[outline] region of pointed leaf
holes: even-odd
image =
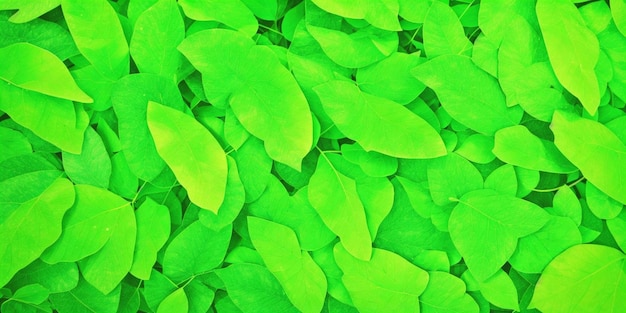
[[[200,21],[216,21],[240,31],[247,36],[252,37],[256,32],[258,28],[258,22],[248,7],[242,1],[238,0],[183,0],[178,1],[186,16],[192,19]]]
[[[130,271],[135,277],[145,280],[150,279],[151,268],[155,265],[157,257],[157,252],[163,247],[170,235],[170,217],[168,207],[159,204],[152,199],[148,197],[145,201],[135,212],[137,227],[137,233],[136,246],[134,252],[133,262]]]
[[[108,189],[112,171],[111,159],[109,157],[103,142],[101,138],[93,128],[88,127],[85,133],[81,154],[74,154],[63,151],[62,154],[64,168],[69,178],[76,184],[87,184]]]
[[[448,273],[442,272],[429,272],[429,280],[426,288],[420,298],[422,313],[479,313],[479,308],[475,301],[470,295],[466,293],[466,287],[463,281],[457,277]]]
[[[448,5],[438,1],[433,1],[427,14],[423,25],[424,49],[429,59],[446,54],[456,54],[460,55],[471,56],[472,48],[472,44],[465,34],[464,28],[455,12]]]

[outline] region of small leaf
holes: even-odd
[[[110,293],[106,295],[104,295],[99,291],[84,280],[81,279],[78,286],[74,289],[68,292],[53,294],[50,295],[50,299],[55,309],[60,313],[91,313],[95,312],[102,313],[116,313],[119,304],[121,288],[119,286]]]
[[[341,80],[336,80],[320,85],[314,88],[323,105],[324,109],[334,122],[338,129],[348,137],[355,140],[367,151],[374,151],[395,157],[404,158],[431,158],[445,155],[446,151],[442,140],[436,130],[420,117],[401,105],[386,99],[364,93],[352,83]],[[367,128],[363,128],[363,125],[371,125]]]
[[[610,130],[605,126],[597,122],[556,110],[551,126],[555,138],[554,142],[558,148],[582,173],[585,177],[599,189],[621,203],[626,204],[626,168],[626,145]]]
[[[371,261],[364,261],[353,257],[339,242],[334,249],[334,254],[338,265],[344,273],[342,280],[359,312],[368,313],[378,312],[383,307],[392,312],[420,312],[420,304],[419,297],[426,289],[429,279],[428,273],[399,256],[391,252],[380,249],[373,249]]]
[[[332,160],[336,159],[336,155],[321,153],[319,157],[316,170],[309,183],[308,198],[311,204],[316,210],[324,222],[341,240],[347,251],[362,260],[370,260],[372,246],[364,208],[357,192],[356,185],[354,181],[337,170],[334,166]]]
[[[101,138],[93,128],[88,127],[85,133],[81,154],[74,154],[62,152],[63,165],[68,176],[75,184],[87,184],[108,189],[112,171],[111,159],[109,157],[103,142]]]
[[[175,174],[177,179],[187,191],[192,202],[202,208],[216,213],[224,200],[227,176],[227,163],[225,154],[217,141],[209,131],[192,117],[179,111],[149,100],[147,111],[147,122],[158,152]]]
[[[200,21],[216,21],[240,31],[247,36],[250,37],[256,33],[258,28],[258,22],[248,7],[240,0],[181,0],[179,3],[183,10],[186,16],[192,19]]]
[[[551,64],[559,81],[564,87],[580,100],[584,107],[591,115],[595,114],[600,103],[600,93],[598,80],[594,71],[600,52],[598,40],[591,30],[587,28],[576,6],[569,0],[538,0],[536,8],[537,15]]]
[[[0,62],[0,78],[13,85],[29,90],[64,99],[86,103],[92,103],[93,99],[83,92],[77,85],[62,61],[49,51],[28,43],[16,43],[0,49],[0,59],[7,63]],[[14,58],[15,55],[19,55],[19,58]]]
[[[248,216],[248,227],[252,243],[263,259],[268,268],[274,275],[283,287],[287,296],[297,309],[305,313],[310,312],[320,312],[324,303],[326,292],[326,279],[323,272],[307,252],[301,250],[294,231],[283,225],[262,219]]]
[[[512,196],[499,194],[492,190],[485,189],[469,192],[463,196],[452,212],[449,223],[449,229],[452,240],[464,259],[471,272],[478,281],[483,281],[494,275],[511,256],[515,250],[519,238],[532,234],[543,227],[549,219],[549,215],[535,204]]]
[[[480,291],[485,298],[491,303],[498,307],[505,309],[511,309],[516,311],[520,310],[517,290],[508,274],[502,270],[498,270],[495,274],[486,280],[478,283]]]
[[[132,265],[130,271],[135,277],[145,280],[150,279],[151,268],[155,265],[157,257],[157,252],[163,247],[170,235],[170,217],[168,208],[155,202],[152,198],[148,197],[140,207],[135,212],[137,227],[137,236]]]
[[[591,212],[598,218],[607,220],[615,218],[620,214],[624,206],[619,202],[610,197],[603,192],[599,190],[596,186],[591,183],[586,183],[586,201]]]
[[[624,265],[626,257],[623,253],[613,248],[597,245],[586,244],[573,246],[558,256],[546,267],[537,283],[529,308],[536,308],[543,312],[561,313],[570,312],[593,313],[598,312],[617,313],[626,311],[626,298],[620,296],[626,293],[626,279],[624,279]]]
[[[422,313],[479,313],[479,308],[475,301],[470,295],[466,293],[466,287],[463,281],[457,277],[448,273],[434,271],[436,272],[429,272],[429,280],[426,288],[420,298]]]
[[[13,23],[24,23],[29,22],[37,18],[58,6],[61,2],[61,0],[42,0],[34,2],[27,0],[5,0],[0,3],[0,10],[13,10],[17,9],[18,11],[12,15],[9,21]]]
[[[156,313],[176,313],[178,312],[183,313],[187,313],[189,309],[189,305],[188,298],[183,288],[180,288],[175,291],[166,297],[159,305]]]

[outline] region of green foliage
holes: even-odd
[[[622,0],[455,0],[0,0],[0,308],[1,312],[98,313],[414,312],[439,313],[527,312],[626,312],[626,273],[626,2]]]

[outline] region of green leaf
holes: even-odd
[[[311,150],[313,136],[312,117],[305,97],[291,74],[282,65],[274,52],[263,46],[256,46],[254,42],[240,33],[227,30],[213,29],[199,32],[188,37],[180,44],[179,49],[202,74],[205,92],[208,100],[216,105],[225,106],[227,102],[243,126],[253,135],[264,141],[266,150],[270,157],[299,171],[303,157]]]
[[[412,101],[424,90],[425,86],[410,73],[411,69],[422,63],[423,58],[420,58],[418,53],[409,54],[396,52],[381,61],[358,70],[356,76],[356,80],[360,89],[365,92],[380,97],[385,98],[404,105]]]
[[[0,286],[4,286],[17,272],[35,260],[51,245],[58,239],[61,234],[63,214],[74,204],[74,187],[67,179],[59,178],[38,196],[22,204],[14,210],[3,214],[8,214],[0,224],[0,237],[4,239],[0,245],[0,261],[3,265],[3,269],[0,273]]]
[[[423,25],[424,49],[429,59],[448,54],[453,54],[464,55],[470,57],[472,53],[472,44],[469,39],[465,36],[465,31],[458,17],[451,7],[439,1],[433,1],[425,18]]]
[[[565,312],[574,312],[588,313],[597,312],[618,313],[626,310],[626,299],[620,296],[626,293],[626,282],[623,269],[626,257],[622,252],[609,247],[597,245],[577,245],[570,248],[558,256],[546,267],[537,283],[533,297],[529,307],[536,308],[541,311],[558,313]]]
[[[152,181],[162,172],[166,165],[158,153],[147,124],[147,107],[149,101],[154,101],[182,111],[186,107],[177,87],[173,82],[157,74],[137,74],[127,75],[115,83],[111,96],[114,111],[118,119],[118,127],[120,142],[129,166],[135,175],[145,181]]]
[[[200,21],[216,21],[234,29],[238,30],[250,38],[257,32],[258,26],[258,22],[248,7],[240,0],[181,0],[179,3],[183,10],[186,16],[192,19]]]
[[[226,227],[218,231],[214,231],[202,225],[199,221],[195,221],[186,228],[175,237],[166,248],[162,263],[163,265],[163,273],[174,282],[179,283],[187,279],[206,272],[215,268],[221,264],[225,256],[231,237],[232,227]]]
[[[452,153],[440,158],[434,160],[428,164],[427,171],[430,194],[434,203],[441,206],[449,204],[471,191],[483,188],[483,180],[481,175],[477,168],[470,162],[457,154]]]
[[[371,261],[363,261],[352,256],[341,244],[337,244],[334,249],[334,253],[337,263],[344,273],[342,280],[359,312],[378,312],[383,307],[394,312],[420,312],[420,304],[419,297],[426,289],[429,279],[428,273],[412,264],[398,255],[382,249],[373,249]]]
[[[320,312],[324,303],[326,292],[326,279],[323,272],[306,251],[301,251],[296,234],[289,228],[283,225],[255,217],[248,217],[248,227],[252,243],[263,259],[268,268],[283,287],[287,296],[297,309],[303,312]]]
[[[159,305],[156,313],[174,313],[176,312],[187,313],[189,309],[189,305],[188,298],[183,288],[180,288],[175,291],[166,297]]]
[[[228,173],[226,189],[226,195],[228,195],[220,207],[217,216],[214,212],[206,210],[201,210],[198,214],[200,222],[207,227],[215,230],[219,230],[227,226],[233,222],[239,214],[244,205],[245,199],[245,191],[238,172],[238,168],[237,164],[233,158],[227,155],[228,167]]]
[[[473,63],[470,58],[458,55],[444,55],[427,62],[415,68],[412,73],[427,86],[435,91],[443,107],[450,116],[463,125],[485,135],[493,135],[498,129],[516,125],[520,122],[523,112],[519,107],[507,108],[504,96],[496,80]]]
[[[155,202],[152,198],[148,197],[142,205],[135,211],[135,215],[137,226],[137,237],[132,266],[129,272],[139,279],[147,280],[150,279],[151,269],[155,264],[157,257],[157,252],[163,247],[170,235],[170,217],[168,208]]]
[[[623,208],[623,204],[615,200],[607,195],[603,192],[599,190],[596,186],[591,183],[586,183],[586,201],[591,212],[598,218],[607,220],[615,218],[620,214]]]
[[[341,31],[312,25],[307,25],[307,29],[311,35],[319,44],[324,52],[331,60],[344,67],[351,68],[361,68],[372,64],[381,60],[390,55],[397,50],[398,42],[398,37],[396,33],[375,28],[370,26],[360,29],[353,33],[347,34]]]
[[[502,270],[498,270],[495,274],[486,280],[478,283],[478,286],[482,295],[491,303],[498,307],[505,309],[511,309],[516,311],[520,311],[518,296],[516,288],[508,274]]]
[[[128,46],[118,15],[107,0],[95,0],[87,2],[80,0],[62,0],[61,5],[66,22],[72,36],[79,50],[86,59],[104,76],[112,80],[116,80],[129,73],[129,55]]]
[[[494,146],[494,138],[490,136],[487,136],[479,134],[473,134],[466,138],[458,147],[454,152],[459,155],[474,163],[487,164],[494,160],[496,157],[492,151]]]
[[[598,40],[591,30],[587,28],[576,6],[569,0],[538,0],[536,8],[537,15],[551,64],[560,83],[569,91],[580,100],[586,110],[591,114],[595,114],[600,102],[601,95],[598,84],[598,80],[594,71],[600,52]]]
[[[597,122],[560,111],[556,111],[550,127],[554,134],[556,146],[582,173],[585,177],[599,189],[621,203],[626,204],[626,182],[623,178],[626,174],[626,145],[611,131],[605,126]]]
[[[29,43],[16,43],[0,49],[0,59],[7,63],[0,62],[0,78],[13,85],[29,90],[64,99],[87,103],[94,101],[78,87],[62,61],[57,58],[53,53],[49,51]],[[14,55],[21,56],[15,60]]]
[[[626,1],[622,0],[610,0],[611,13],[614,21],[616,25],[620,32],[626,36]]]
[[[292,305],[276,278],[264,267],[254,264],[240,263],[242,264],[234,264],[218,271],[217,274],[224,283],[229,296],[237,307],[243,312],[250,313],[265,313],[268,311],[279,313],[295,313],[300,311]]]
[[[512,196],[499,194],[492,190],[484,189],[470,192],[461,197],[451,214],[449,224],[450,235],[454,244],[463,257],[472,274],[480,281],[484,281],[496,273],[500,268],[511,256],[514,252],[519,238],[529,235],[537,231],[546,224],[550,216],[535,204]]]
[[[175,174],[177,179],[187,191],[190,199],[193,203],[204,209],[217,213],[224,200],[227,180],[227,163],[225,154],[216,139],[206,128],[192,117],[177,110],[155,102],[148,101],[147,114],[148,127],[153,138],[158,152]]]
[[[43,303],[48,299],[49,291],[39,284],[31,284],[23,287],[15,291],[14,295],[4,302],[1,307],[2,311],[7,313],[20,312],[36,312],[37,310],[50,311],[46,306],[47,303]]]
[[[0,154],[0,163],[6,160],[17,156],[24,155],[29,155],[32,151],[32,147],[28,140],[21,132],[17,131],[4,127],[0,127],[0,146],[2,150],[2,154]]]
[[[372,246],[364,208],[358,194],[355,181],[344,175],[335,168],[333,160],[337,161],[337,155],[321,153],[319,157],[316,170],[310,181],[308,191],[308,199],[324,222],[341,240],[347,251],[362,260],[370,260]]]
[[[352,83],[341,80],[335,80],[313,88],[323,103],[324,109],[334,122],[338,129],[348,137],[356,141],[367,151],[374,151],[395,157],[406,158],[431,158],[445,155],[446,151],[442,140],[436,130],[420,117],[401,105],[392,101],[365,93]],[[367,128],[363,128],[363,125],[371,125]]]
[[[91,313],[95,312],[102,313],[116,313],[120,298],[121,289],[119,286],[112,292],[106,295],[104,295],[99,291],[84,280],[80,280],[78,286],[74,289],[68,292],[53,294],[50,295],[50,299],[55,309],[60,313]]]
[[[79,271],[77,265],[74,263],[59,263],[51,265],[44,262],[38,259],[15,274],[8,286],[14,290],[27,285],[38,284],[43,286],[51,293],[58,293],[70,291],[77,286],[79,279]]]
[[[515,252],[511,257],[509,261],[516,270],[526,273],[541,273],[551,260],[569,247],[582,243],[581,235],[576,224],[570,218],[558,216],[551,216],[545,226],[535,233],[519,239],[517,248]]]
[[[8,114],[13,121],[30,130],[38,136],[65,151],[76,154],[80,154],[83,142],[84,134],[86,128],[89,122],[89,118],[83,109],[70,101],[49,96],[26,90],[7,84],[2,83],[0,86],[0,110]]]
[[[102,140],[96,131],[92,128],[88,127],[85,133],[81,154],[74,154],[62,152],[63,164],[65,170],[69,178],[76,184],[87,184],[104,188],[108,188],[112,170],[112,165]]]
[[[496,132],[495,137],[495,143],[493,148],[493,152],[500,160],[513,165],[533,170],[555,173],[570,173],[574,172],[578,169],[572,164],[568,160],[557,148],[553,142],[540,138],[531,133],[527,128],[521,125],[504,128]]]
[[[398,15],[400,8],[398,0],[378,0],[368,1],[358,0],[356,1],[316,0],[311,1],[319,7],[327,12],[351,19],[363,19],[372,25],[378,28],[391,31],[400,31],[401,27],[398,21]]]
[[[429,276],[428,285],[420,297],[422,313],[479,313],[479,308],[475,301],[470,295],[466,293],[466,287],[463,281],[457,277],[448,273],[434,271],[436,272],[428,272]]]
[[[0,10],[12,10],[17,9],[18,11],[12,15],[9,21],[13,23],[25,23],[33,20],[37,18],[58,6],[61,2],[61,0],[43,0],[34,2],[26,0],[2,0],[0,3]]]
[[[178,52],[177,47],[184,38],[185,32],[185,25],[175,0],[160,0],[141,14],[135,23],[134,30],[130,44],[130,53],[138,68],[141,72],[157,74],[169,78],[175,78],[178,70],[182,62],[182,55]]]

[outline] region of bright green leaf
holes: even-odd
[[[189,305],[188,298],[183,287],[175,291],[166,297],[159,305],[156,313],[187,313],[189,309]]]
[[[108,188],[112,170],[111,162],[101,138],[93,128],[88,127],[85,133],[82,150],[80,154],[74,154],[62,152],[63,164],[65,170],[69,178],[76,184],[87,184],[104,188]]]
[[[474,299],[470,295],[466,293],[466,287],[463,281],[457,277],[448,273],[434,271],[436,272],[429,272],[429,280],[426,288],[420,298],[422,313],[478,313],[479,309]]]
[[[50,295],[50,299],[55,309],[60,313],[91,313],[95,312],[102,313],[116,313],[120,298],[120,294],[121,288],[119,287],[112,292],[106,295],[104,295],[99,291],[84,280],[80,280],[79,285],[74,289],[68,292],[53,294]]]
[[[456,54],[460,55],[471,56],[472,52],[472,44],[469,39],[465,36],[465,31],[458,17],[451,7],[439,1],[433,1],[429,9],[423,24],[424,49],[429,59],[448,54]]]
[[[155,202],[153,199],[148,197],[145,201],[135,212],[137,227],[137,233],[136,246],[134,252],[133,262],[130,271],[135,277],[145,280],[149,280],[151,271],[157,259],[157,253],[163,246],[167,240],[170,234],[170,218],[168,208]]]
[[[182,0],[179,3],[185,13],[189,18],[200,21],[216,21],[240,31],[247,36],[250,37],[255,34],[258,28],[258,23],[251,11],[241,0]]]

